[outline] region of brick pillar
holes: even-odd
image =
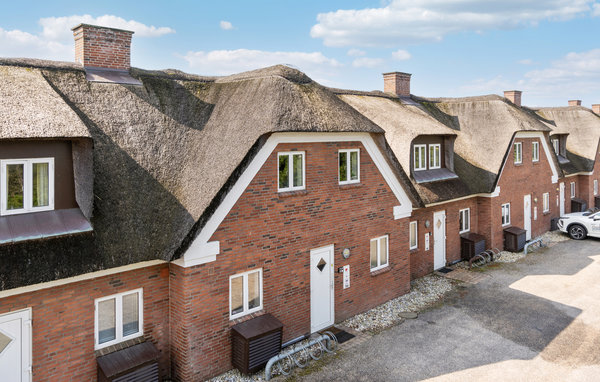
[[[521,101],[522,91],[515,90],[512,90],[508,91],[504,91],[504,97],[517,106],[521,107]]]
[[[593,104],[592,107],[592,111],[596,114],[600,115],[600,104]]]
[[[410,97],[410,82],[411,74],[407,73],[399,72],[392,72],[383,74],[384,82],[384,92],[389,93],[395,94],[397,96],[406,97]]]
[[[84,24],[80,24],[72,29],[75,41],[75,61],[86,67],[115,69],[128,71],[130,67],[130,55],[131,39],[134,32],[125,30]]]

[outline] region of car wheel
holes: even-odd
[[[574,224],[569,227],[568,232],[570,237],[575,240],[582,240],[586,238],[587,237],[587,233],[585,228],[581,225],[577,224]]]

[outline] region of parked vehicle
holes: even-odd
[[[561,216],[558,222],[558,228],[563,232],[568,233],[571,238],[577,240],[582,240],[589,236],[596,237],[600,237],[600,209],[596,208],[592,208],[582,212],[572,213]]]

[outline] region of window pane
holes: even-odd
[[[351,180],[358,180],[358,165],[359,167],[358,158],[358,152],[354,152],[356,151],[350,153],[350,162],[351,166],[350,169],[351,172],[350,177]]]
[[[116,300],[114,299],[98,302],[98,343],[100,344],[116,339],[116,325],[115,316],[116,306],[115,308]]]
[[[417,169],[421,168],[420,156],[420,152],[419,148],[415,146],[414,149],[414,159],[415,163],[414,164],[414,168]]]
[[[464,221],[465,225],[464,226],[464,230],[469,230],[470,228],[470,211],[468,210],[463,212],[465,216]]]
[[[32,189],[33,207],[40,207],[49,205],[49,163],[32,163],[32,183],[33,187]]]
[[[421,147],[420,150],[420,156],[421,158],[420,165],[421,163],[420,167],[422,168],[426,168],[426,152],[425,147]]]
[[[299,187],[303,186],[303,165],[302,161],[303,157],[301,154],[296,154],[294,155],[293,156],[293,175],[294,177],[293,182],[293,186],[295,187]]]
[[[339,180],[342,181],[347,181],[347,153],[343,152],[339,152]]]
[[[279,188],[288,188],[289,186],[289,156],[285,155],[281,155],[283,156],[279,156]]]
[[[460,231],[463,231],[465,226],[464,225],[464,211],[461,211],[459,214],[459,227]]]
[[[380,265],[384,265],[387,264],[388,260],[387,251],[388,253],[388,247],[387,249],[388,242],[387,237],[384,237],[379,239],[380,243],[380,249],[379,247],[380,257]]]
[[[410,224],[410,247],[415,247],[417,244],[417,239],[416,234],[417,236],[416,229],[416,224]]]
[[[377,240],[371,240],[370,243],[370,264],[371,268],[373,268],[377,267]]]
[[[20,209],[24,208],[24,164],[8,164],[7,167],[7,209],[9,210]]]
[[[243,276],[239,276],[231,279],[231,314],[234,315],[240,313],[244,310],[243,307]]]
[[[123,296],[122,304],[123,312],[123,336],[131,335],[140,332],[139,321],[139,293],[134,293]]]
[[[261,306],[260,295],[260,272],[255,272],[248,274],[248,308],[251,309]]]

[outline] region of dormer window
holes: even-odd
[[[411,174],[417,183],[422,183],[439,181],[456,178],[458,176],[453,172],[454,166],[453,150],[455,137],[451,135],[420,135],[412,140],[411,157]]]
[[[568,162],[566,150],[566,142],[568,134],[555,134],[550,137],[551,143],[560,163],[564,163]]]
[[[560,155],[560,147],[559,140],[558,138],[554,138],[551,140],[554,151],[557,155]]]
[[[417,171],[425,170],[427,169],[426,160],[426,149],[427,145],[414,145],[414,170]]]
[[[8,215],[53,210],[54,208],[54,158],[36,158],[34,159],[0,160],[0,215]]]
[[[441,168],[441,144],[430,144],[429,147],[429,169],[436,169]]]

